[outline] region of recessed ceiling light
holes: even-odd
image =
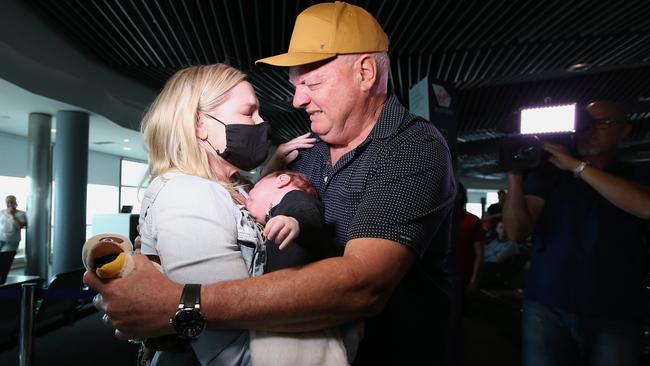
[[[131,151],[133,149],[130,147],[123,147],[123,150],[127,151]]]
[[[567,69],[567,71],[572,72],[578,72],[585,71],[591,68],[591,64],[585,63],[577,63],[570,65]]]
[[[131,140],[125,138],[124,140],[123,138],[123,142],[127,143]]]
[[[55,128],[51,128],[51,132],[54,133],[56,132],[56,129]]]

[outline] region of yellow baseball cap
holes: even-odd
[[[337,1],[333,3],[322,3],[311,6],[300,13],[297,17],[287,53],[261,59],[255,62],[286,67],[303,65],[332,58],[339,54],[347,54],[373,52],[388,52],[388,37],[374,17],[363,8],[343,2]]]

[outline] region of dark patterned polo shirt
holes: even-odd
[[[393,95],[387,101],[376,125],[366,140],[359,146],[342,157],[332,167],[328,145],[320,139],[312,149],[304,150],[290,168],[307,175],[317,190],[325,207],[325,219],[336,243],[342,247],[352,238],[380,238],[395,241],[409,247],[421,258],[429,249],[445,251],[447,243],[435,243],[436,248],[430,248],[431,241],[450,214],[454,199],[455,187],[449,151],[445,140],[432,123],[409,113]]]
[[[450,308],[447,277],[442,265],[449,246],[451,230],[451,214],[454,202],[455,184],[449,150],[445,140],[432,123],[409,113],[393,95],[386,101],[379,119],[366,140],[355,149],[343,156],[332,167],[328,145],[320,140],[310,149],[302,151],[290,168],[307,174],[320,195],[325,207],[325,219],[332,236],[342,249],[348,241],[357,238],[380,238],[394,241],[410,248],[418,259],[397,287],[381,313],[365,320],[365,334],[355,364],[407,364],[420,360],[441,357],[446,343]],[[427,337],[420,336],[423,330]]]

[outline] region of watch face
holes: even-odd
[[[179,336],[185,339],[195,339],[203,332],[206,323],[204,317],[198,309],[181,309],[176,313],[172,319],[172,325]]]

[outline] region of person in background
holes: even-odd
[[[507,233],[513,239],[521,241],[533,233],[532,259],[524,294],[522,354],[524,366],[597,365],[639,366],[641,320],[648,307],[644,283],[644,256],[647,240],[645,236],[650,214],[650,170],[622,162],[619,158],[618,145],[630,134],[632,127],[621,104],[611,101],[596,101],[585,107],[589,118],[576,134],[577,154],[573,155],[563,146],[546,142],[543,146],[551,163],[530,172],[526,177],[520,172],[508,172],[508,194],[503,215]]]
[[[484,259],[486,266],[488,263],[499,264],[504,262],[508,259],[517,255],[519,251],[517,243],[511,241],[507,236],[505,230],[505,226],[502,220],[498,220],[495,228],[496,238],[492,240],[486,245]]]
[[[464,294],[471,296],[475,294],[477,290],[480,273],[483,265],[485,240],[486,242],[485,234],[480,219],[475,215],[466,210],[466,205],[468,201],[467,191],[462,183],[458,183],[458,193],[456,207],[456,212],[458,219],[458,247],[460,264],[459,271]]]
[[[498,202],[491,204],[487,209],[483,217],[483,226],[486,231],[486,236],[488,240],[492,240],[497,237],[496,228],[497,222],[502,220],[502,215],[503,207],[507,195],[504,190],[499,190],[497,194],[498,194]]]
[[[16,251],[21,240],[21,229],[27,226],[27,218],[25,212],[17,209],[18,208],[16,197],[12,195],[9,195],[5,197],[6,209],[0,210],[0,252]]]

